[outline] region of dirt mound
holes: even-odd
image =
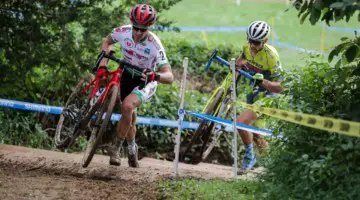
[[[0,195],[2,200],[17,200],[24,199],[28,200],[73,199],[79,200],[100,199],[115,199],[119,200],[140,199],[156,199],[160,194],[155,182],[142,185],[129,181],[103,180],[81,178],[72,176],[64,175],[61,176],[36,170],[34,171],[27,171],[0,164]]]
[[[96,155],[88,168],[81,168],[82,153],[67,153],[29,148],[0,144],[0,193],[1,199],[116,199],[153,199],[158,195],[157,182],[160,178],[167,178],[172,176],[173,170],[173,163],[168,161],[146,158],[140,159],[140,168],[129,168],[126,159],[123,158],[121,167],[115,167],[108,164],[108,156]],[[217,178],[228,179],[232,178],[231,167],[225,166],[202,163],[198,165],[190,165],[179,163],[179,170],[180,176],[207,179]],[[253,178],[255,174],[249,174],[245,176],[239,178]]]

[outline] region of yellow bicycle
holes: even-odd
[[[182,152],[180,152],[180,161],[187,163],[196,164],[207,158],[207,157],[218,142],[221,135],[226,132],[225,127],[216,126],[214,122],[202,120],[190,141],[186,146]],[[226,77],[223,81],[221,85],[216,89],[207,103],[202,113],[213,116],[221,118],[228,118],[231,113],[231,109],[234,103],[231,98],[232,89],[232,74],[233,73],[229,72]],[[213,60],[214,59],[225,65],[229,67],[231,65],[227,61],[217,56],[217,50],[214,50],[206,66],[206,71],[208,70]],[[244,71],[239,69],[237,69],[240,75],[236,78],[236,85],[240,79],[240,76],[244,76],[249,79],[253,80],[252,76]],[[211,144],[207,145],[210,139],[210,136],[212,136]]]

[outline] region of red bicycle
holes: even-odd
[[[104,57],[119,63],[119,68],[112,72],[110,72],[105,68],[98,68],[95,78],[90,81],[88,80],[92,77],[86,77],[79,82],[70,96],[63,110],[58,123],[54,139],[55,143],[58,148],[69,148],[75,141],[78,136],[82,134],[88,134],[88,141],[82,161],[82,166],[87,167],[91,161],[99,144],[101,144],[104,137],[104,133],[107,129],[108,123],[111,118],[112,112],[117,100],[119,100],[120,82],[123,71],[124,65],[137,68],[124,62],[124,61],[113,56],[113,50],[108,54],[102,54]],[[99,91],[99,86],[104,81],[106,82],[106,86],[99,96],[96,95]]]

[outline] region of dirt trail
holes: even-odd
[[[161,178],[173,177],[173,163],[168,161],[146,158],[140,159],[140,168],[128,168],[127,159],[122,159],[122,163],[120,167],[109,166],[107,156],[100,155],[96,155],[88,168],[81,168],[82,153],[67,153],[0,144],[0,199],[116,199],[155,199],[159,194],[157,187],[157,181]],[[181,177],[192,177],[206,179],[218,178],[227,179],[232,178],[231,167],[204,163],[196,165],[191,165],[179,163],[179,172]],[[254,174],[249,174],[245,176],[239,178],[253,178]]]

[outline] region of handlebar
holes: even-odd
[[[207,72],[209,70],[210,66],[211,65],[214,58],[214,57],[218,56],[215,54],[217,54],[217,50],[214,50],[210,57],[210,58],[207,64],[206,65],[205,71]]]
[[[105,52],[104,57],[114,61],[121,65],[122,64],[126,63],[125,62],[123,59],[115,58],[117,57],[113,56],[115,52],[116,51],[112,51],[112,49],[107,55]]]
[[[115,53],[116,52],[112,50],[108,53],[107,53],[104,51],[102,51],[98,58],[96,69],[98,69],[99,66],[98,66],[102,58],[107,58],[116,62],[119,64],[119,69],[122,70],[123,70],[125,66],[133,69],[134,70],[141,72],[144,72],[143,69],[141,69],[138,67],[128,63],[123,59],[116,58],[114,55]],[[148,82],[148,77],[146,77],[144,82],[145,82],[144,84],[140,84],[139,87],[140,91]],[[113,74],[115,72],[110,72],[110,74]],[[106,71],[108,72],[107,69]],[[122,74],[122,71],[121,72]]]
[[[230,67],[230,63],[227,61],[218,56],[217,57],[217,52],[219,51],[215,50],[214,50],[207,64],[206,65],[205,71],[207,72],[210,67],[210,66],[212,63],[213,59],[215,59],[220,62],[220,63],[229,67]],[[251,80],[253,80],[253,77],[248,73],[240,69],[236,69],[236,71],[237,71],[242,75]]]
[[[103,52],[102,57],[107,58],[114,61],[118,63],[120,68],[123,69],[124,66],[130,67],[131,68],[140,72],[141,72],[145,69],[140,68],[137,66],[131,64],[127,62],[123,59],[116,58],[114,55],[115,53],[116,52],[112,50],[108,53],[104,53]]]

